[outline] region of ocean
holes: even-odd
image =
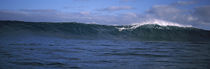
[[[147,25],[142,25],[134,28],[133,26],[113,26],[92,24],[70,23],[41,23],[14,21],[0,21],[0,69],[210,69],[210,31],[206,30],[199,29],[191,27],[165,26],[149,24]]]

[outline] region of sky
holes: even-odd
[[[20,21],[41,22],[74,22],[89,23],[111,25],[127,25],[137,23],[141,23],[144,21],[152,20],[155,19],[167,21],[185,25],[192,25],[193,27],[210,30],[210,0],[0,0],[0,20],[16,20]]]

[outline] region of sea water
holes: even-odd
[[[52,38],[40,38],[34,37],[30,38],[18,39],[14,39],[0,38],[0,69],[210,69],[210,42],[186,42],[164,41],[131,41],[121,40],[123,41],[117,40],[90,40],[74,39]]]

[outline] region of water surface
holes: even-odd
[[[13,40],[1,39],[0,46],[0,69],[155,69],[209,69],[210,67],[210,42],[183,42],[149,41],[130,41],[108,40],[82,40],[70,39],[38,38],[33,38],[31,39],[15,39]]]

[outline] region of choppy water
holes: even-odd
[[[1,40],[0,45],[0,69],[210,69],[210,42],[151,42],[129,41],[104,40],[80,40],[58,39],[32,39],[34,40],[29,39],[19,40],[8,40],[4,39],[6,40]]]

